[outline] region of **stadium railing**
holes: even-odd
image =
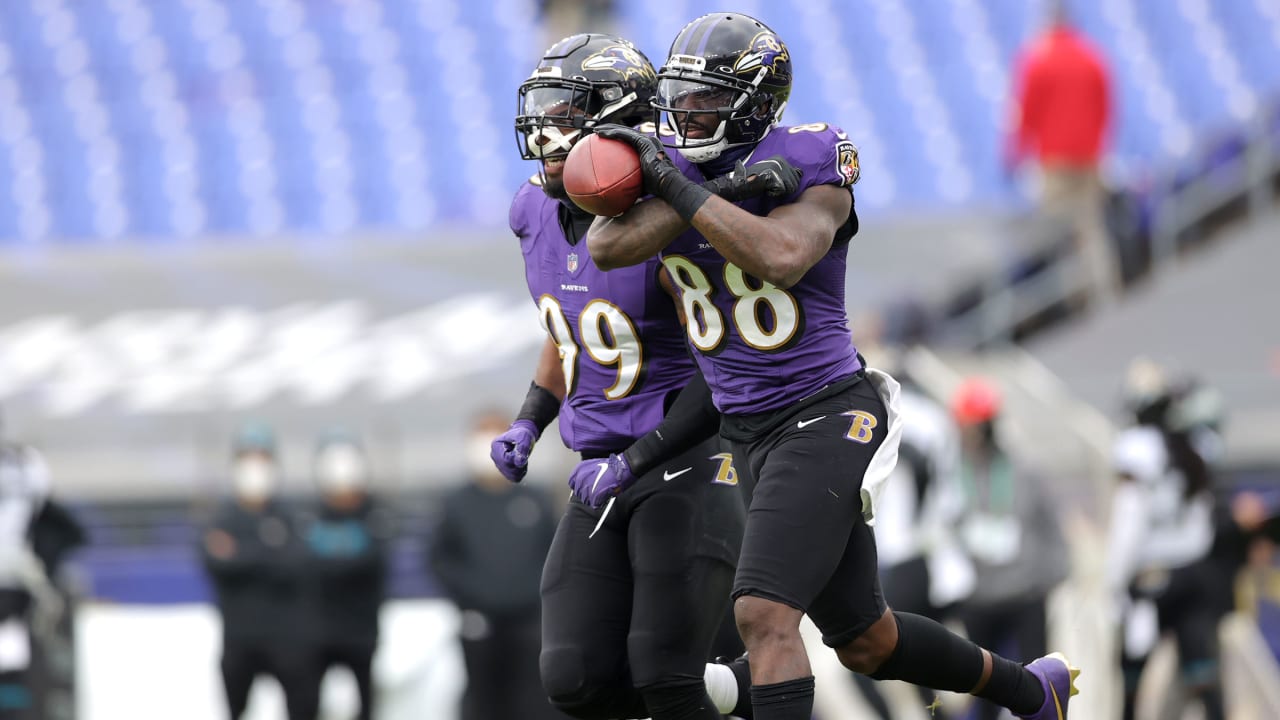
[[[1274,98],[1246,124],[1205,140],[1188,160],[1154,173],[1154,179],[1141,187],[1118,188],[1112,195],[1108,209],[1108,222],[1127,286],[1139,278],[1163,272],[1187,251],[1209,239],[1217,228],[1234,221],[1259,216],[1280,197],[1280,97]],[[992,347],[1022,339],[1074,313],[1083,304],[1076,302],[1087,290],[1084,269],[1074,253],[1067,229],[1034,217],[1017,220],[1007,231],[1020,235],[1021,246],[1031,248],[1023,256],[955,296],[941,310],[938,342],[968,350]]]

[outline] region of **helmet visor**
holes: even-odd
[[[705,112],[714,113],[721,110],[732,110],[740,101],[738,94],[733,88],[724,85],[714,84],[699,81],[668,78],[664,78],[659,81],[656,97],[656,104],[668,112]]]
[[[544,85],[542,86],[523,86],[520,91],[520,104],[517,116],[525,118],[545,118],[547,122],[559,125],[574,124],[575,119],[592,115],[597,108],[592,108],[590,88],[560,85]]]
[[[729,83],[721,82],[704,76],[698,79],[683,77],[664,77],[660,78],[653,105],[657,113],[657,125],[671,130],[676,137],[675,147],[686,148],[720,143],[724,140],[727,120],[732,117],[736,109],[745,103],[747,95]]]

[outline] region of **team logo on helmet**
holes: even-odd
[[[624,81],[636,78],[656,80],[656,72],[636,49],[622,45],[611,45],[585,58],[582,63],[583,71],[596,70],[614,70],[621,74]]]
[[[775,73],[789,73],[789,68],[785,66],[779,67],[779,63],[789,63],[789,52],[780,39],[773,33],[769,31],[762,31],[753,38],[746,52],[742,54],[734,64],[733,70],[734,74],[748,74],[757,72],[762,67],[768,68]]]

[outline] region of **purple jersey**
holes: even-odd
[[[675,282],[688,319],[688,336],[719,411],[728,414],[749,414],[775,410],[793,403],[832,382],[851,375],[861,366],[851,340],[845,303],[846,243],[837,243],[792,287],[784,291],[750,276],[726,260],[695,230],[690,229],[674,240],[661,255]],[[780,205],[794,202],[806,188],[824,184],[849,187],[858,175],[857,152],[840,129],[818,123],[775,127],[745,160],[746,164],[780,154],[803,173],[798,191],[793,196],[754,198],[737,204],[755,215],[766,215]],[[704,181],[701,171],[674,151],[667,153],[691,180]]]
[[[663,417],[667,394],[684,386],[695,372],[672,297],[659,285],[660,259],[653,258],[640,265],[603,272],[593,264],[584,241],[571,246],[559,222],[560,202],[549,197],[531,181],[518,190],[510,210],[510,224],[521,243],[530,294],[539,309],[542,324],[559,349],[568,390],[558,419],[562,438],[568,448],[581,452],[619,452],[656,426]]]

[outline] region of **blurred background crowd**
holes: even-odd
[[[850,251],[851,337],[867,358],[909,382],[909,432],[878,536],[888,602],[943,619],[1013,658],[1061,648],[1087,673],[1073,718],[1280,718],[1280,322],[1280,5],[1271,0],[780,0],[634,2],[630,0],[29,0],[0,6],[0,400],[7,422],[0,431],[0,716],[57,719],[287,717],[512,719],[545,713],[536,680],[538,571],[574,457],[544,442],[523,485],[506,485],[488,461],[488,443],[517,410],[542,336],[505,218],[512,193],[534,171],[511,142],[517,88],[549,43],[574,31],[617,31],[659,63],[682,24],[705,12],[730,8],[768,22],[788,43],[797,76],[785,123],[833,122],[858,143],[862,172],[856,195],[863,226]],[[818,666],[820,718],[926,718],[933,699]],[[995,716],[946,696],[933,710],[950,718]]]

